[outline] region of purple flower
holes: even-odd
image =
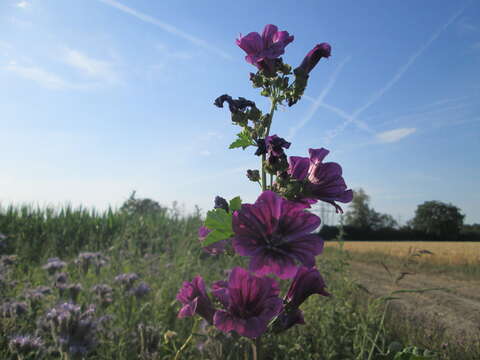
[[[273,325],[274,332],[281,332],[287,330],[297,324],[301,325],[305,324],[303,313],[300,309],[296,308],[297,309],[293,309],[286,311],[284,311],[278,316]]]
[[[270,75],[274,74],[275,59],[279,58],[284,52],[285,47],[294,40],[294,36],[290,36],[287,31],[278,31],[278,28],[274,25],[270,24],[265,26],[262,35],[256,32],[252,32],[243,37],[241,36],[236,40],[236,44],[246,52],[246,61],[254,66]]]
[[[1,311],[2,309],[1,314],[5,317],[14,317],[22,315],[28,312],[28,307],[27,303],[23,302],[7,302],[2,305]]]
[[[135,281],[139,279],[139,276],[135,273],[125,273],[123,274],[118,275],[114,278],[115,282],[121,283],[128,291],[130,289]]]
[[[223,253],[227,244],[227,240],[222,240],[207,246],[203,247],[203,250],[211,255],[217,255]],[[203,242],[207,236],[211,231],[211,230],[204,226],[201,226],[198,231],[198,237],[201,242]]]
[[[275,193],[267,190],[262,193],[254,204],[243,204],[240,211],[233,213],[233,230],[235,234],[233,241],[234,249],[240,256],[251,256],[249,269],[259,275],[274,273],[282,279],[293,278],[297,272],[298,262],[310,267],[315,264],[314,257],[323,251],[323,241],[317,234],[311,234],[320,224],[320,217],[303,210],[308,206],[304,204],[286,200]]]
[[[319,272],[315,267],[310,268],[304,267],[300,267],[291,284],[287,294],[286,299],[290,308],[298,308],[310,295],[317,294],[327,296],[331,295],[325,290],[325,283]]]
[[[141,282],[141,283],[132,289],[131,292],[134,296],[138,298],[142,298],[146,296],[151,290],[151,289],[147,283],[143,282]]]
[[[44,344],[40,338],[29,335],[24,336],[16,336],[12,338],[9,343],[9,347],[12,352],[17,354],[26,356],[31,354],[32,352],[36,352],[42,349]]]
[[[335,206],[337,212],[343,213],[342,208],[334,202],[336,201],[347,203],[353,200],[353,194],[352,190],[348,190],[342,175],[342,168],[338,163],[332,162],[322,163],[323,159],[328,155],[329,151],[323,148],[318,149],[309,149],[310,158],[293,156],[289,158],[289,166],[288,173],[295,179],[306,182],[304,198],[311,202],[312,199],[325,201]]]
[[[222,287],[223,284],[216,283],[218,286],[214,294],[225,307],[225,310],[216,310],[214,317],[214,324],[217,328],[226,333],[234,331],[243,336],[251,338],[256,338],[262,335],[267,329],[267,325],[272,318],[279,314],[282,309],[282,301],[278,296],[279,292],[279,288],[276,282],[272,278],[255,276],[243,268],[237,267],[231,271],[228,283],[228,287]]]
[[[47,313],[46,318],[57,343],[62,350],[67,352],[74,357],[76,356],[83,357],[96,345],[96,336],[97,322],[93,317],[96,308],[91,304],[82,314],[81,307],[71,303],[63,303],[56,306]]]
[[[66,263],[62,261],[58,258],[50,258],[47,260],[47,264],[45,264],[42,268],[48,271],[49,274],[53,274],[60,270],[61,269],[66,266]]]
[[[181,309],[178,314],[179,319],[197,314],[201,316],[211,324],[215,310],[206,292],[204,281],[201,276],[197,276],[190,282],[184,282],[176,297],[184,306]]]
[[[317,64],[321,58],[326,58],[330,57],[331,53],[331,46],[327,43],[322,43],[316,45],[305,57],[299,67],[301,69],[308,74]]]

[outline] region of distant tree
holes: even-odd
[[[379,213],[369,206],[370,198],[364,190],[360,188],[354,191],[354,196],[348,211],[345,213],[344,224],[352,227],[375,230],[386,228],[394,228],[398,225],[394,218],[391,215]]]
[[[159,203],[151,199],[147,198],[140,199],[135,197],[137,191],[133,191],[128,200],[123,203],[120,209],[121,212],[131,215],[143,215],[161,212],[167,210],[162,207]]]
[[[463,226],[463,222],[465,215],[462,214],[460,209],[452,204],[448,204],[438,201],[427,201],[417,207],[414,217],[410,223],[414,229],[438,238],[453,239],[457,239]]]

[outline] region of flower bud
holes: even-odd
[[[251,169],[247,170],[247,178],[251,181],[256,182],[260,181],[260,175],[259,170],[249,170]]]
[[[218,208],[224,209],[227,212],[229,212],[229,205],[227,201],[223,198],[219,196],[216,196],[214,201],[215,203],[214,207],[215,209]]]
[[[321,58],[326,58],[330,57],[331,53],[331,46],[327,43],[318,44],[307,54],[299,67],[303,69],[307,74],[314,68]]]

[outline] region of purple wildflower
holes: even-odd
[[[273,273],[283,279],[293,278],[297,271],[297,262],[310,267],[315,264],[314,257],[323,251],[323,241],[317,234],[311,234],[320,224],[320,217],[305,211],[306,205],[286,200],[275,193],[268,190],[262,193],[254,204],[243,204],[240,211],[233,213],[233,230],[235,234],[233,241],[233,247],[240,256],[251,256],[249,268],[258,275],[264,275]]]
[[[24,336],[16,336],[12,338],[9,342],[9,347],[12,352],[23,356],[27,356],[34,352],[42,350],[44,344],[41,338],[29,335]]]
[[[95,268],[98,275],[100,268],[100,267],[104,266],[107,262],[103,255],[99,252],[84,252],[79,254],[77,259],[75,260],[75,264],[81,267],[82,271],[86,274],[92,264]]]
[[[201,276],[197,276],[190,282],[184,282],[176,297],[183,305],[178,314],[179,319],[197,314],[201,316],[211,324],[215,310],[206,292],[204,281]]]
[[[101,305],[105,307],[109,305],[113,302],[112,296],[113,290],[109,285],[103,284],[98,284],[92,287],[92,292],[96,294],[100,301]]]
[[[63,352],[67,352],[73,356],[85,356],[96,344],[95,335],[97,323],[93,317],[95,310],[94,306],[91,306],[82,313],[81,307],[71,303],[62,303],[53,308],[47,313],[46,318],[49,322],[53,334],[54,334],[56,342]]]
[[[27,303],[14,301],[15,302],[7,302],[3,304],[1,310],[1,314],[5,317],[14,317],[22,315],[28,312],[28,307]]]
[[[151,289],[147,283],[143,282],[142,282],[139,284],[131,290],[131,292],[135,297],[140,298],[141,298],[145,297],[149,292],[150,294]]]
[[[223,253],[227,244],[227,240],[222,240],[207,246],[203,247],[203,250],[211,255],[217,255]],[[207,236],[211,231],[211,230],[204,226],[201,226],[198,231],[198,237],[201,242],[203,242]]]
[[[225,310],[216,310],[214,317],[214,324],[217,328],[226,333],[234,331],[240,335],[251,338],[256,338],[262,335],[267,329],[267,325],[272,318],[279,314],[282,308],[282,301],[278,296],[279,292],[279,288],[276,282],[272,278],[255,276],[243,268],[237,267],[232,270],[230,275],[227,288],[217,287],[217,291],[213,293],[225,307]]]
[[[68,277],[67,273],[63,272],[59,273],[55,276],[55,285],[62,284],[66,284]]]
[[[291,284],[285,299],[288,301],[288,306],[292,308],[298,308],[310,295],[317,294],[327,296],[331,295],[326,290],[325,282],[319,272],[315,267],[310,268],[304,267],[300,267]]]
[[[338,163],[332,162],[322,163],[323,159],[328,155],[329,151],[323,148],[318,149],[309,149],[310,158],[293,156],[289,158],[289,167],[288,172],[294,179],[306,182],[304,198],[311,202],[318,200],[322,200],[335,206],[337,212],[343,213],[342,208],[334,202],[336,201],[347,203],[353,200],[353,194],[352,190],[348,190],[342,175],[342,168]]]
[[[68,291],[70,299],[75,303],[82,289],[82,285],[79,283],[75,283],[77,284],[70,284],[66,286],[66,290]]]
[[[275,75],[275,59],[279,58],[284,52],[285,47],[294,40],[294,36],[290,36],[287,31],[278,31],[278,28],[274,25],[270,24],[265,26],[262,35],[256,32],[252,32],[243,37],[241,36],[236,40],[236,44],[246,52],[245,60],[270,76]]]
[[[132,287],[134,282],[139,279],[139,276],[135,273],[125,273],[119,275],[114,278],[115,282],[119,282],[120,283],[128,290]]]
[[[331,53],[331,46],[327,43],[322,43],[317,45],[311,50],[310,50],[303,60],[301,64],[297,69],[301,69],[307,74],[309,74],[311,70],[315,67],[321,58],[326,58],[330,57]]]
[[[48,295],[52,293],[52,289],[50,287],[44,286],[39,286],[39,287],[32,289],[27,290],[26,293],[26,298],[30,300],[30,301],[37,302],[42,300],[45,296],[46,295]]]
[[[48,273],[52,275],[61,269],[66,266],[66,263],[62,261],[58,258],[50,258],[46,261],[48,262],[42,267],[43,269],[48,271]]]

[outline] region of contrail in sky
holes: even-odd
[[[334,86],[338,76],[346,63],[352,58],[349,56],[342,61],[337,67],[330,78],[326,86],[316,100],[313,100],[313,103],[310,108],[307,114],[298,125],[291,127],[287,138],[291,141],[297,132],[305,126],[313,117],[318,109],[322,104],[324,99],[328,94],[332,87]]]
[[[192,43],[197,46],[215,53],[219,55],[225,59],[232,60],[232,56],[220,49],[216,47],[211,45],[206,41],[197,37],[186,32],[181,30],[174,26],[159,20],[151,16],[124,5],[114,0],[98,0],[105,4],[115,8],[125,13],[135,17],[142,21],[152,24],[175,36],[182,38]]]
[[[375,103],[398,82],[416,60],[448,27],[450,25],[460,16],[467,6],[465,6],[451,16],[449,20],[436,31],[417,51],[412,54],[404,65],[400,67],[393,77],[381,89],[374,93],[370,99],[361,107],[354,111],[354,113],[335,129],[330,133],[326,140],[329,141],[332,139],[345,129],[348,124],[357,120],[357,117]]]

